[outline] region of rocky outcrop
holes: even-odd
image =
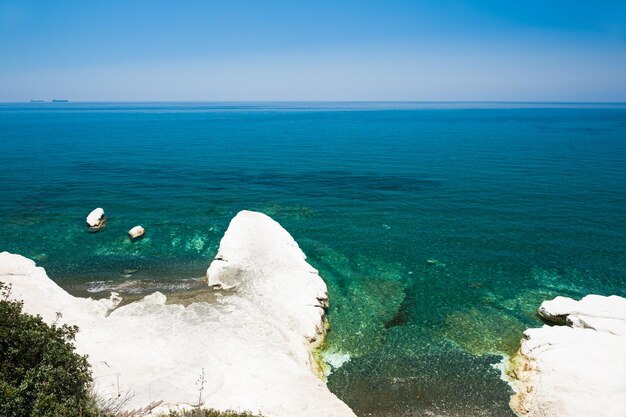
[[[295,241],[278,223],[261,213],[241,212],[232,221],[221,243],[218,257],[209,268],[209,284],[230,291],[216,291],[214,303],[197,302],[187,306],[168,304],[166,296],[158,292],[130,304],[120,305],[117,295],[98,301],[72,297],[47,277],[45,271],[26,258],[4,252],[0,256],[0,281],[12,284],[12,296],[24,300],[24,311],[42,315],[47,322],[57,320],[56,313],[62,312],[61,323],[77,324],[80,329],[76,339],[77,351],[88,354],[98,392],[105,397],[130,397],[124,409],[140,409],[162,400],[154,415],[176,406],[187,407],[201,403],[208,408],[257,411],[268,417],[306,416],[325,417],[355,416],[351,410],[331,393],[313,371],[315,366],[311,358],[312,341],[319,340],[324,330],[324,307],[327,302],[326,287],[314,268],[309,265]]]
[[[558,297],[549,301],[545,301],[539,308],[538,313],[541,317],[550,322],[557,324],[567,324],[572,327],[577,328],[586,328],[605,332],[618,335],[626,336],[626,299],[618,296],[609,296],[589,295],[578,301],[565,297]]]
[[[134,226],[134,227],[130,229],[128,233],[131,238],[132,239],[136,239],[144,235],[145,231],[143,227],[138,225],[139,226]]]
[[[269,314],[280,315],[281,327],[291,329],[300,337],[312,342],[324,333],[324,310],[328,305],[327,287],[317,271],[306,262],[306,257],[290,234],[276,222],[264,214],[242,210],[232,221],[221,242],[216,258],[207,270],[207,278],[209,286],[227,289],[233,289],[267,308]]]
[[[511,400],[511,406],[520,416],[537,417],[611,417],[626,416],[626,299],[616,296],[607,297],[595,295],[589,295],[577,301],[570,298],[558,297],[541,305],[538,312],[546,320],[559,325],[526,330],[517,356],[512,359],[509,372],[515,392]]]
[[[104,226],[105,220],[105,211],[101,208],[97,208],[90,212],[86,218],[86,222],[90,230],[95,231],[100,230]]]

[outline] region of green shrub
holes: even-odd
[[[33,316],[22,312],[23,303],[9,299],[10,288],[0,282],[0,416],[7,417],[91,417],[99,414],[89,393],[89,386],[92,381],[89,366],[85,357],[75,353],[73,342],[78,329],[74,326],[47,325],[40,316]]]

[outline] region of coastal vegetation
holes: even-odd
[[[122,403],[101,399],[93,392],[91,371],[86,357],[75,352],[74,340],[79,329],[75,326],[53,324],[49,325],[38,315],[31,315],[23,312],[23,302],[10,298],[11,287],[0,281],[0,416],[7,417],[103,417],[128,416],[128,413],[120,413]],[[170,411],[167,417],[261,417],[248,412],[222,411],[198,408],[185,411]]]
[[[101,416],[90,393],[91,373],[86,357],[76,354],[73,343],[78,328],[74,326],[51,324],[47,325],[39,315],[35,316],[23,313],[23,302],[9,299],[10,287],[0,282],[0,399],[0,415],[15,417],[27,416],[40,417],[82,417]]]

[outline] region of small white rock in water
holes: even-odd
[[[128,234],[130,235],[131,239],[135,239],[141,237],[145,232],[144,228],[141,226],[136,226],[129,230]]]
[[[102,227],[105,221],[104,214],[104,210],[101,208],[97,208],[90,212],[86,219],[86,222],[90,228],[94,229],[98,229]]]

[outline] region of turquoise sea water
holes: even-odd
[[[331,305],[327,356],[332,363],[351,358],[329,376],[329,387],[361,416],[511,416],[508,405],[509,389],[491,365],[516,349],[523,329],[541,325],[534,312],[542,300],[558,295],[577,297],[590,293],[626,295],[626,105],[473,103],[316,103],[206,104],[190,103],[110,103],[0,104],[0,248],[35,259],[58,283],[74,293],[100,296],[113,287],[127,293],[198,288],[230,219],[241,209],[259,210],[276,218],[295,238],[329,285]],[[98,205],[107,211],[108,227],[96,235],[86,232],[84,217]],[[132,244],[125,233],[137,223],[147,228],[146,238]]]

